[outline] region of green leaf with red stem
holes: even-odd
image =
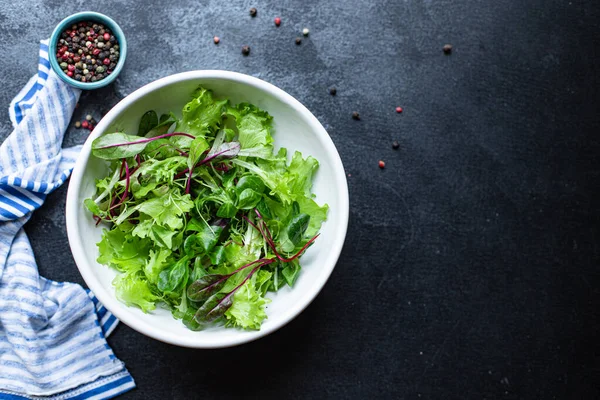
[[[102,159],[109,160],[133,157],[143,151],[150,142],[167,137],[180,136],[188,137],[194,139],[194,136],[181,132],[168,133],[150,138],[142,138],[138,136],[134,136],[119,132],[115,133],[104,135],[94,140],[92,144],[92,154],[97,157]]]

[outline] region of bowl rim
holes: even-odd
[[[349,217],[349,197],[346,176],[340,156],[333,142],[323,126],[313,114],[296,99],[281,89],[258,78],[235,72],[220,70],[198,70],[175,74],[157,80],[138,89],[123,99],[102,118],[83,146],[71,175],[67,194],[65,215],[68,240],[76,264],[85,282],[102,304],[124,323],[133,329],[156,340],[183,347],[208,349],[230,347],[250,342],[263,337],[281,328],[296,317],[315,299],[327,282],[337,263],[345,241]],[[332,183],[336,186],[339,202],[338,212],[340,220],[336,235],[328,244],[328,251],[325,261],[320,265],[329,268],[294,305],[288,309],[281,319],[267,328],[263,327],[258,331],[246,332],[246,334],[216,341],[201,338],[177,337],[155,330],[154,326],[127,313],[124,305],[117,300],[113,293],[109,293],[93,275],[93,266],[88,262],[81,245],[79,227],[77,223],[77,208],[82,206],[79,202],[79,194],[85,167],[91,155],[91,144],[112,122],[121,113],[140,98],[160,88],[183,81],[199,79],[222,79],[247,84],[263,91],[294,108],[316,133],[319,140],[331,158],[334,179]]]
[[[114,81],[122,70],[124,66],[127,54],[127,42],[124,33],[118,24],[111,18],[104,14],[91,11],[83,11],[71,15],[63,19],[54,29],[50,37],[48,45],[48,56],[51,67],[54,72],[61,80],[70,85],[79,89],[86,90],[94,90],[108,85]],[[114,70],[108,77],[96,82],[80,82],[67,76],[60,67],[56,57],[58,45],[58,41],[63,30],[68,26],[86,20],[98,21],[108,26],[112,30],[118,42],[120,55],[118,62]]]

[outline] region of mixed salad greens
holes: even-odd
[[[316,204],[311,193],[312,179],[319,162],[312,157],[303,158],[301,152],[295,152],[288,163],[285,147],[274,153],[272,135],[272,116],[248,102],[233,106],[228,100],[217,100],[209,90],[199,87],[178,118],[172,113],[158,117],[157,112],[149,111],[142,116],[137,136],[119,132],[103,135],[93,142],[91,154],[110,163],[110,173],[104,178],[96,181],[97,194],[84,202],[97,221],[111,224],[110,229],[105,229],[100,242],[98,262],[121,271],[113,282],[118,300],[147,312],[162,303],[191,330],[200,330],[212,324],[258,330],[266,317],[265,306],[269,301],[265,296],[268,291],[276,291],[285,285],[293,286],[300,272],[299,257],[314,242],[329,207]]]

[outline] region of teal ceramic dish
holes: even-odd
[[[106,86],[113,82],[122,70],[126,59],[127,51],[127,44],[125,36],[118,24],[114,20],[103,14],[95,12],[87,11],[74,14],[61,21],[56,27],[52,33],[49,43],[49,58],[52,70],[65,82],[70,85],[83,90],[92,90]],[[107,77],[99,81],[93,82],[81,82],[71,78],[62,71],[56,58],[58,43],[61,34],[68,26],[84,21],[91,21],[103,24],[110,28],[118,42],[120,55],[118,63],[112,73]]]

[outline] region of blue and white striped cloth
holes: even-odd
[[[39,276],[32,249],[23,228],[34,210],[42,205],[47,195],[68,179],[81,146],[61,149],[63,137],[81,92],[61,81],[51,69],[48,59],[48,41],[42,41],[40,47],[39,71],[10,104],[9,112],[14,129],[0,147],[0,399],[108,399],[134,388],[135,383],[122,362],[116,358],[106,340],[119,321],[98,302],[94,295],[77,284],[52,282]]]

